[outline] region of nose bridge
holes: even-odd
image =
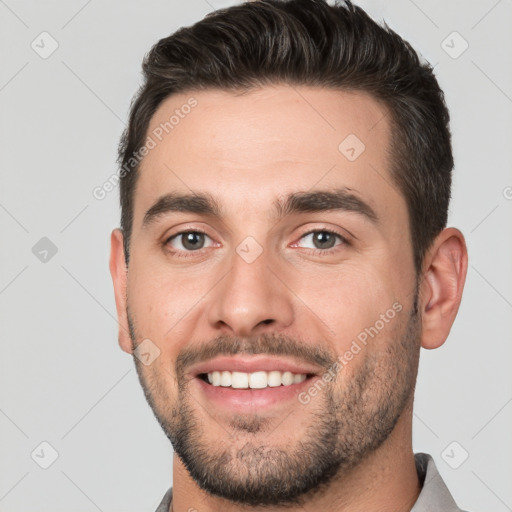
[[[268,324],[274,330],[286,327],[293,321],[293,306],[287,289],[275,276],[272,266],[276,266],[270,253],[266,250],[252,237],[247,237],[237,246],[230,259],[230,269],[213,294],[209,317],[210,324],[218,329],[227,330],[236,335],[247,335],[254,334]]]

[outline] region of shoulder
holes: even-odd
[[[158,506],[155,512],[169,512],[172,500],[172,487],[168,489],[159,505]]]
[[[457,505],[440,474],[431,455],[426,453],[416,453],[414,456],[418,475],[422,488],[419,497],[410,512],[428,512],[432,510],[447,512],[464,512]]]

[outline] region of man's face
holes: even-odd
[[[158,143],[143,160],[134,196],[134,216],[127,281],[127,310],[134,346],[148,338],[161,354],[148,366],[136,358],[137,369],[148,400],[186,469],[209,492],[246,504],[289,503],[354,467],[386,440],[393,429],[409,414],[417,367],[421,327],[414,308],[416,284],[406,203],[390,178],[390,125],[384,107],[365,94],[281,85],[238,95],[224,91],[204,91],[172,96],[159,107],[147,132]],[[181,115],[168,134],[160,128],[178,109]],[[183,108],[192,96],[198,103],[193,109]],[[168,193],[174,196],[151,208]],[[195,202],[177,197],[196,195]]]

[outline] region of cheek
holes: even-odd
[[[130,311],[136,323],[136,331],[138,335],[152,340],[156,343],[165,347],[168,353],[168,340],[176,337],[187,325],[187,320],[201,304],[211,285],[206,275],[199,275],[190,270],[182,269],[171,269],[163,263],[154,263],[148,264],[151,260],[150,256],[142,254],[133,257],[128,275],[127,292]]]
[[[395,288],[390,281],[389,273],[380,273],[372,266],[347,265],[327,274],[323,268],[317,273],[308,275],[302,274],[297,287],[297,296],[305,303],[312,313],[309,317],[313,322],[321,322],[329,331],[329,336],[337,353],[342,354],[351,347],[353,341],[359,339],[364,341],[366,335],[369,341],[373,339],[368,333],[368,329],[373,335],[376,322],[379,333],[384,330],[389,331],[392,323],[389,312],[383,327],[381,317],[391,310],[394,316],[393,305],[396,301]]]

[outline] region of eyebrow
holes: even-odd
[[[321,190],[292,193],[283,199],[278,199],[273,203],[276,220],[295,214],[328,211],[345,211],[357,213],[374,223],[378,224],[378,217],[373,208],[347,188],[342,188],[333,190]],[[223,210],[212,195],[205,193],[191,193],[187,194],[169,193],[158,199],[156,203],[147,210],[143,220],[142,226],[147,227],[161,217],[173,212],[191,213],[219,218],[223,218]]]

